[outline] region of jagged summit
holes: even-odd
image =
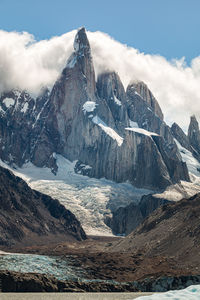
[[[195,115],[192,115],[190,118],[190,123],[189,128],[192,127],[193,130],[199,130],[199,127],[198,122]],[[189,129],[187,130],[189,131]]]
[[[195,116],[196,115],[192,115],[190,119],[190,122],[188,130],[188,138],[191,145],[200,155],[200,134],[199,125],[197,120]]]
[[[171,127],[171,128],[173,135],[176,139],[181,145],[182,146],[186,149],[190,151],[192,150],[191,147],[188,137],[180,127],[177,123],[174,122]]]
[[[90,52],[90,46],[87,36],[86,31],[84,27],[81,27],[77,32],[76,36],[75,37],[74,44],[74,48],[75,52],[80,54],[80,52],[85,52],[86,50]]]
[[[90,46],[85,28],[80,28],[75,36],[74,45],[74,51],[68,60],[66,65],[50,92],[44,90],[37,99],[24,92],[8,92],[0,97],[0,159],[6,163],[15,167],[22,167],[28,163],[38,167],[48,167],[58,179],[61,168],[58,157],[62,157],[72,162],[73,172],[91,177],[108,179],[117,182],[128,182],[135,187],[155,191],[162,191],[172,184],[177,183],[181,180],[190,181],[188,170],[175,141],[172,129],[163,121],[163,114],[159,104],[145,83],[140,81],[132,84],[125,90],[119,75],[115,71],[99,74],[96,83],[94,68]],[[176,127],[177,137],[187,142],[188,138]],[[189,141],[188,149],[194,152],[194,148]],[[120,204],[114,191],[113,195],[116,199],[116,206]],[[84,208],[85,203],[81,202]]]
[[[21,165],[29,161],[39,167],[48,166],[56,173],[56,153],[60,154],[71,161],[77,161],[76,171],[89,176],[100,178],[104,177],[119,182],[130,181],[134,186],[155,189],[162,189],[174,182],[181,180],[189,180],[186,164],[182,161],[169,127],[165,124],[160,106],[148,87],[143,82],[139,82],[133,86],[129,86],[125,91],[119,76],[114,72],[102,73],[95,83],[95,74],[91,51],[85,28],[78,29],[74,42],[74,50],[59,78],[55,83],[50,95],[46,93],[39,99],[31,99],[25,106],[26,99],[21,96],[19,105],[19,97],[11,94],[1,98],[0,141],[1,148],[0,156],[3,160]],[[85,169],[81,166],[89,166]],[[11,112],[8,116],[7,111]]]
[[[90,46],[87,36],[86,31],[84,27],[80,28],[82,29],[79,29],[75,37],[74,42],[74,50],[75,50],[70,57],[67,62],[66,68],[63,70],[62,74],[65,78],[70,76],[71,78],[72,76],[71,84],[75,86],[76,85],[75,89],[80,87],[77,87],[76,82],[78,82],[82,81],[81,86],[85,86],[84,88],[88,94],[87,97],[89,96],[90,101],[94,101],[95,97],[96,88],[95,81],[95,73],[92,58]],[[71,91],[74,88],[70,87]]]
[[[136,91],[142,98],[151,108],[158,117],[162,120],[164,119],[162,111],[158,102],[155,98],[151,91],[149,89],[147,85],[142,81],[135,80],[137,81],[132,82],[129,86],[130,89],[130,87]]]

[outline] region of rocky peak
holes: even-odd
[[[200,134],[199,125],[197,120],[194,114],[190,119],[190,122],[188,130],[188,138],[191,145],[199,154],[200,152]]]
[[[125,98],[125,93],[124,88],[120,79],[118,75],[114,72],[106,72],[108,73],[104,73],[98,76],[97,85],[98,95],[102,98],[106,99],[110,99],[111,98],[116,104],[121,105],[121,100],[124,100]],[[115,101],[114,96],[119,100],[120,101]]]
[[[171,127],[171,130],[174,137],[181,145],[183,147],[190,151],[191,151],[191,148],[188,137],[187,136],[180,127],[177,123],[173,123]]]
[[[74,51],[68,60],[66,68],[63,71],[63,75],[69,76],[69,73],[77,73],[82,76],[86,84],[87,89],[87,93],[90,99],[90,100],[94,100],[94,95],[96,90],[95,79],[95,75],[92,58],[90,45],[87,36],[86,31],[84,27],[81,27],[83,28],[79,29],[75,37],[74,44]],[[69,68],[73,70],[70,72]]]
[[[199,125],[197,120],[195,116],[196,115],[192,115],[190,118],[190,122],[188,132],[188,134],[192,132],[192,131],[194,132],[198,132],[199,130]]]
[[[87,54],[91,54],[90,47],[90,45],[87,37],[85,28],[83,27],[79,29],[75,37],[74,44],[74,49],[76,53],[80,55],[80,54],[84,55]]]
[[[187,169],[178,156],[178,152],[169,128],[162,120],[163,116],[159,106],[152,94],[144,83],[129,86],[126,93],[118,75],[113,72],[106,73],[99,76],[96,90],[95,75],[90,48],[85,29],[81,28],[77,33],[74,44],[74,51],[68,60],[67,64],[52,90],[50,96],[44,90],[39,99],[30,99],[27,104],[25,97],[22,104],[26,105],[20,111],[21,120],[19,123],[16,114],[4,114],[6,104],[12,111],[14,100],[3,100],[0,122],[0,156],[4,161],[17,163],[19,166],[28,161],[39,167],[48,166],[56,174],[56,161],[54,153],[58,153],[72,161],[77,160],[79,165],[89,166],[86,175],[99,178],[103,177],[120,182],[128,180],[136,186],[154,189],[162,189],[173,182],[177,182],[181,179],[188,180]],[[129,121],[137,122],[139,127],[145,129],[144,133],[134,131],[134,128],[129,128]],[[162,136],[153,138],[150,132],[154,132]],[[76,171],[81,171],[77,166]]]
[[[162,120],[163,120],[163,114],[161,109],[157,101],[148,87],[145,83],[141,81],[138,81],[131,84],[131,88],[135,90],[135,92],[139,94],[142,98],[143,100],[147,102],[147,103],[158,117]]]

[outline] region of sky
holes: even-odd
[[[199,16],[200,10],[200,0],[194,0],[111,0],[75,0],[77,1],[57,0],[0,0],[0,9],[1,13],[0,24],[1,28],[8,31],[26,31],[34,35],[37,40],[45,39],[68,32],[81,26],[85,26],[87,30],[105,32],[117,40],[128,45],[136,48],[143,52],[151,54],[160,54],[168,59],[186,57],[188,64],[193,57],[200,55],[200,41],[199,36],[200,20]]]
[[[41,85],[52,85],[55,81],[73,50],[73,41],[76,29],[83,26],[87,29],[94,59],[95,69],[97,75],[107,69],[117,71],[120,76],[125,87],[130,81],[138,79],[146,82],[158,100],[164,112],[166,121],[171,124],[174,120],[184,128],[188,125],[190,115],[195,114],[200,118],[200,41],[199,36],[200,20],[199,16],[200,8],[200,0],[112,0],[102,1],[88,0],[83,1],[51,0],[0,0],[0,92],[15,85],[21,88],[25,88],[32,92],[37,92]]]

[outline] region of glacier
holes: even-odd
[[[92,178],[75,173],[74,168],[77,161],[71,162],[59,154],[55,155],[58,168],[58,172],[55,176],[49,168],[40,168],[35,166],[30,162],[26,164],[21,168],[12,168],[1,161],[0,165],[11,170],[15,175],[20,177],[27,182],[31,188],[39,191],[59,200],[66,208],[72,211],[81,223],[85,231],[89,235],[112,236],[112,230],[104,223],[104,219],[111,214],[112,209],[116,209],[121,206],[126,206],[132,202],[137,203],[143,195],[154,192],[147,189],[139,189],[127,182],[123,183],[116,183],[104,178],[100,179]]]

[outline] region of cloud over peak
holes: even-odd
[[[106,71],[116,71],[119,75],[125,87],[133,80],[140,80],[145,82],[149,87],[157,99],[165,115],[165,120],[169,123],[175,121],[185,128],[189,121],[189,115],[194,114],[200,118],[200,57],[193,58],[190,67],[185,64],[184,57],[180,60],[167,61],[164,57],[157,55],[144,54],[135,49],[122,44],[116,41],[106,34],[101,32],[87,32],[91,47],[96,75]],[[61,36],[54,37],[49,40],[35,41],[33,36],[27,32],[19,33],[0,30],[0,92],[2,92],[17,87],[28,90],[32,93],[37,93],[42,86],[52,86],[60,74],[73,50],[73,42],[76,31],[72,31]]]

